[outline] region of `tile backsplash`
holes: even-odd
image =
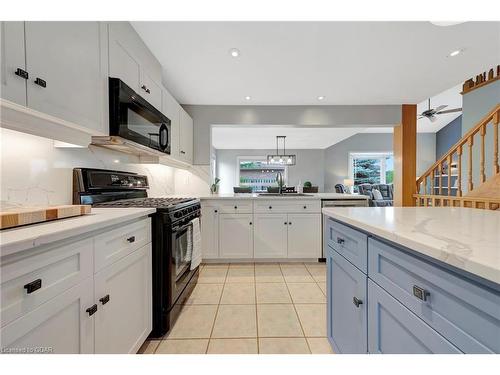
[[[64,148],[54,147],[54,140],[39,137],[0,128],[1,156],[0,183],[0,198],[2,207],[68,204],[72,204],[72,170],[76,167],[86,167],[119,170],[140,173],[148,176],[150,187],[148,194],[152,197],[158,197],[172,195],[190,195],[194,196],[206,194],[209,190],[208,185],[209,173],[205,167],[194,167],[192,172],[158,164],[138,164],[138,157],[94,146],[87,148]]]

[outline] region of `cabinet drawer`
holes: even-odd
[[[258,200],[254,202],[255,207],[254,208],[256,213],[321,213],[321,204],[319,200],[299,200],[297,201],[293,199],[281,200],[277,200],[280,198],[272,200]]]
[[[69,289],[93,274],[92,264],[93,262],[92,239],[70,243],[27,257],[12,256],[3,258],[0,270],[1,278],[1,327],[26,314],[50,299]]]
[[[219,207],[220,213],[252,213],[253,208],[251,200],[224,200],[219,203]]]
[[[367,235],[346,226],[330,219],[327,222],[327,231],[326,233],[328,246],[329,245],[362,271],[367,274]]]
[[[147,218],[104,233],[95,237],[94,255],[95,261],[94,270],[95,272],[111,264],[145,245],[151,241],[151,219]]]
[[[368,344],[370,353],[407,354],[423,354],[438,353],[443,354],[462,353],[454,346],[381,288],[368,278],[368,293],[369,297],[368,306]]]
[[[369,277],[393,296],[415,314],[462,351],[466,353],[500,353],[500,293],[489,290],[429,263],[374,239],[370,238],[368,243],[369,251]],[[420,291],[422,295],[422,300],[416,296]]]

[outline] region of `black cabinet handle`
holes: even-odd
[[[94,303],[94,305],[86,309],[86,313],[87,312],[89,316],[91,316],[96,313],[98,308],[96,303],[95,305]]]
[[[109,294],[107,294],[107,295],[99,299],[99,300],[102,304],[103,305],[104,305],[109,302],[110,298]]]
[[[342,245],[343,243],[344,245],[345,240],[343,238],[337,237],[337,243]]]
[[[130,244],[131,243],[135,242],[135,238],[136,240],[135,236],[130,236],[132,237],[127,238],[127,240]]]
[[[237,209],[239,207],[235,206],[234,205],[234,209]]]
[[[269,206],[269,209],[272,209],[272,206]]]
[[[30,294],[37,290],[41,288],[42,284],[42,280],[41,279],[37,279],[23,286],[25,290],[26,288],[27,294]]]
[[[427,301],[427,299],[430,295],[430,292],[416,285],[414,285],[413,288],[413,295],[419,299],[423,301]]]
[[[292,225],[292,222],[288,222],[288,225]]]
[[[284,225],[287,225],[287,222],[284,222]]]
[[[180,153],[182,154],[186,154],[184,153],[186,152],[181,150]]]
[[[36,84],[44,88],[46,88],[47,84],[46,81],[38,77],[37,77],[34,82]]]
[[[214,213],[218,213],[218,212],[217,208],[215,211],[214,209]]]
[[[363,304],[362,300],[359,299],[355,297],[353,297],[353,303],[358,309],[360,305]]]
[[[307,209],[307,206],[303,206],[304,209]]]
[[[141,86],[141,87],[146,93],[150,93],[150,90],[144,85]]]
[[[252,225],[252,222],[249,222],[249,225]]]
[[[15,72],[15,76],[16,75],[22,78],[27,80],[29,77],[29,73],[26,71],[20,68],[17,68]]]

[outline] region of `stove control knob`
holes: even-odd
[[[174,213],[174,217],[176,218],[180,218],[178,217],[182,216],[182,213],[179,211],[178,211]]]
[[[183,209],[182,211],[183,215],[184,215],[188,214],[188,210],[187,209]]]

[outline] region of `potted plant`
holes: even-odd
[[[218,191],[219,186],[220,178],[216,177],[214,180],[214,183],[210,186],[210,190],[212,194],[216,194]]]
[[[318,186],[313,186],[311,182],[309,181],[305,181],[303,185],[303,193],[318,193]]]

